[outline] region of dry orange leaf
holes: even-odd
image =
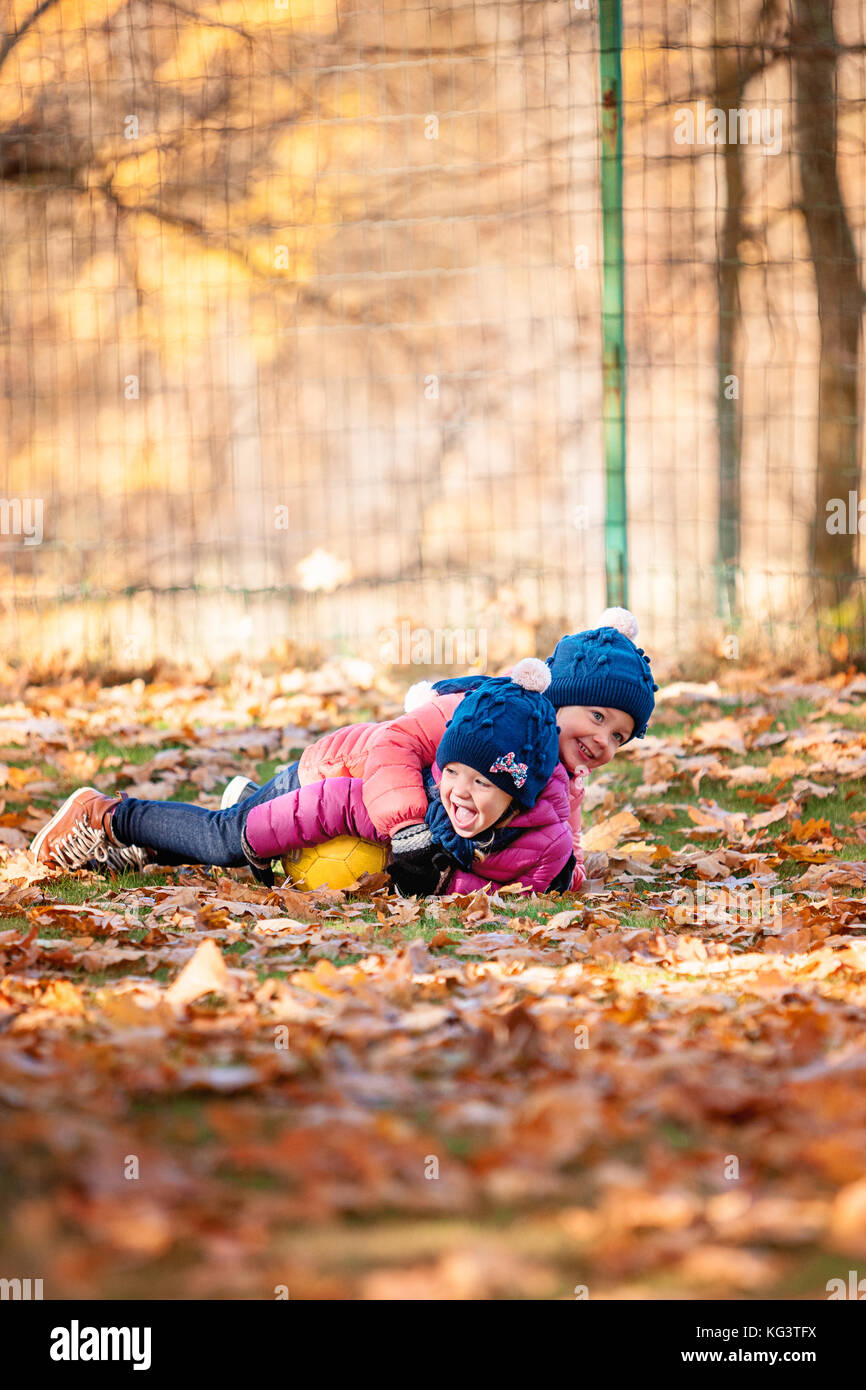
[[[594,825],[582,835],[582,843],[584,850],[588,852],[606,851],[616,847],[623,838],[640,830],[640,823],[635,815],[628,811],[622,811]]]
[[[14,788],[19,789],[30,783],[43,780],[44,774],[40,768],[33,766],[22,768],[14,766],[9,766],[6,776],[7,783]]]
[[[219,948],[212,939],[206,938],[196,949],[194,954],[171,985],[165,991],[165,1000],[174,1007],[182,1007],[201,996],[211,992],[224,994],[233,991],[233,984]]]

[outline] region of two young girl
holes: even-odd
[[[541,692],[551,681],[545,664],[531,658],[518,663],[510,678],[485,679],[464,698],[454,695],[429,701],[399,722],[351,726],[314,745],[300,776],[316,775],[296,792],[253,806],[246,819],[242,837],[250,861],[263,867],[281,853],[345,833],[391,846],[390,876],[403,894],[465,891],[520,879],[539,889],[550,886],[572,855],[566,776],[558,766],[557,726],[553,707]],[[400,722],[400,737],[408,738],[423,776],[423,822],[406,822],[405,766],[393,760],[387,734]]]
[[[91,787],[76,790],[36,837],[30,849],[41,859],[71,871],[94,861],[116,869],[139,868],[146,862],[251,865],[258,876],[270,882],[269,862],[283,852],[348,832],[390,846],[389,871],[400,892],[431,893],[518,882],[536,890],[579,888],[585,879],[579,840],[584,774],[605,764],[631,737],[643,737],[654,706],[654,684],[646,655],[634,645],[637,623],[627,610],[610,609],[593,630],[562,638],[545,664],[531,658],[517,664],[510,678],[473,677],[412,688],[406,715],[382,724],[355,724],[331,733],[307,748],[299,761],[234,805],[213,813],[195,805],[104,796]]]

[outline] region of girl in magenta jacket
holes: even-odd
[[[461,892],[516,882],[543,892],[562,876],[562,888],[570,881],[573,862],[567,775],[558,762],[558,732],[552,704],[541,693],[551,680],[546,665],[531,658],[518,663],[511,677],[486,679],[463,696],[440,738],[432,766],[423,773],[428,808],[424,825],[411,825],[390,835],[377,828],[364,803],[364,777],[330,776],[252,808],[244,827],[245,849],[251,861],[263,865],[286,853],[348,833],[389,846],[402,837],[390,870],[399,890],[405,893]]]

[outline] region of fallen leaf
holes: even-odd
[[[234,992],[234,986],[218,946],[213,940],[206,938],[196,949],[194,954],[165,992],[165,1001],[175,1007],[182,1007],[205,994],[212,993],[225,994]]]
[[[640,823],[635,815],[628,811],[622,811],[594,825],[582,835],[582,846],[586,853],[608,851],[620,843],[626,837],[639,831]]]

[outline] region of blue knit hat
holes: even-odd
[[[599,705],[620,710],[630,715],[635,723],[631,737],[643,738],[654,707],[654,693],[659,687],[653,680],[648,656],[633,643],[638,631],[635,616],[623,608],[610,608],[603,613],[597,628],[561,638],[547,662],[552,680],[545,693],[556,709],[570,705]]]
[[[552,775],[558,760],[558,730],[553,707],[546,696],[551,677],[544,663],[534,658],[526,658],[516,664],[511,677],[487,678],[466,694],[455,711],[437,748],[436,761],[441,769],[451,762],[461,762],[476,770],[498,787],[507,792],[525,809],[532,808]]]

